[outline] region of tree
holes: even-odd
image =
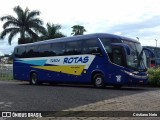
[[[86,32],[85,28],[82,26],[78,25],[74,25],[73,27],[72,25],[72,31],[71,35],[83,35],[84,32]]]
[[[3,29],[4,29],[0,35],[1,39],[5,39],[3,38],[8,34],[9,34],[8,43],[11,44],[12,39],[18,34],[20,34],[18,41],[19,44],[27,43],[27,41],[28,39],[36,41],[38,37],[37,33],[41,33],[43,32],[45,28],[41,25],[43,25],[43,21],[38,18],[37,16],[40,15],[40,12],[36,10],[30,11],[27,7],[24,12],[20,6],[17,6],[13,8],[13,11],[16,13],[17,17],[11,16],[13,15],[8,15],[1,17],[1,21],[6,21],[3,25]]]
[[[46,23],[48,24],[46,25],[47,27],[44,32],[41,38],[41,39],[45,40],[57,38],[64,37],[66,36],[59,31],[61,29],[61,25],[57,24]]]

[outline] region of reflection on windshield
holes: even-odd
[[[127,66],[134,69],[145,69],[146,67],[146,59],[145,54],[144,54],[140,52],[144,52],[142,50],[142,46],[138,43],[131,42],[123,40],[123,43],[127,44],[130,48],[131,52],[131,53],[129,56],[128,54],[126,58],[127,60]]]

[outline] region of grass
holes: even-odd
[[[160,68],[150,68],[149,70],[148,68],[149,81],[149,85],[155,87],[160,87]]]
[[[5,76],[0,76],[0,80],[5,81],[9,81],[13,80],[13,76],[12,75],[9,75]]]
[[[13,78],[12,69],[7,68],[3,67],[5,68],[1,67],[0,70],[0,80],[8,81],[13,80]]]
[[[0,71],[0,80],[6,80],[4,81],[8,80],[7,81],[13,80],[13,75],[11,74],[1,73]]]

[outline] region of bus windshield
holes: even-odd
[[[140,43],[127,40],[114,40],[113,42],[113,39],[109,40],[110,39],[101,39],[102,42],[106,51],[107,52],[110,59],[110,61],[111,61],[116,64],[114,60],[113,59],[114,52],[113,50],[115,49],[111,48],[110,44],[113,43],[122,43],[128,45],[130,49],[130,53],[129,56],[126,52],[126,54],[123,52],[120,53],[125,55],[121,55],[125,58],[123,58],[125,62],[121,65],[122,64],[117,64],[134,70],[145,70],[147,67],[146,62],[146,58],[144,53],[143,55],[142,47]]]
[[[139,43],[132,42],[123,40],[123,43],[128,45],[130,48],[131,51],[129,56],[128,54],[126,57],[126,63],[129,68],[132,68],[136,70],[143,70],[147,68],[146,62],[146,58],[144,53],[143,53],[141,44]]]

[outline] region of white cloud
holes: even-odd
[[[4,54],[4,53],[0,51],[0,56],[3,56]]]
[[[115,32],[114,34],[118,35],[122,35],[122,32]]]
[[[1,55],[6,54],[11,54],[13,52],[14,48],[17,44],[16,42],[12,42],[12,45],[9,45],[7,39],[3,39],[5,40],[0,40],[0,53]]]

